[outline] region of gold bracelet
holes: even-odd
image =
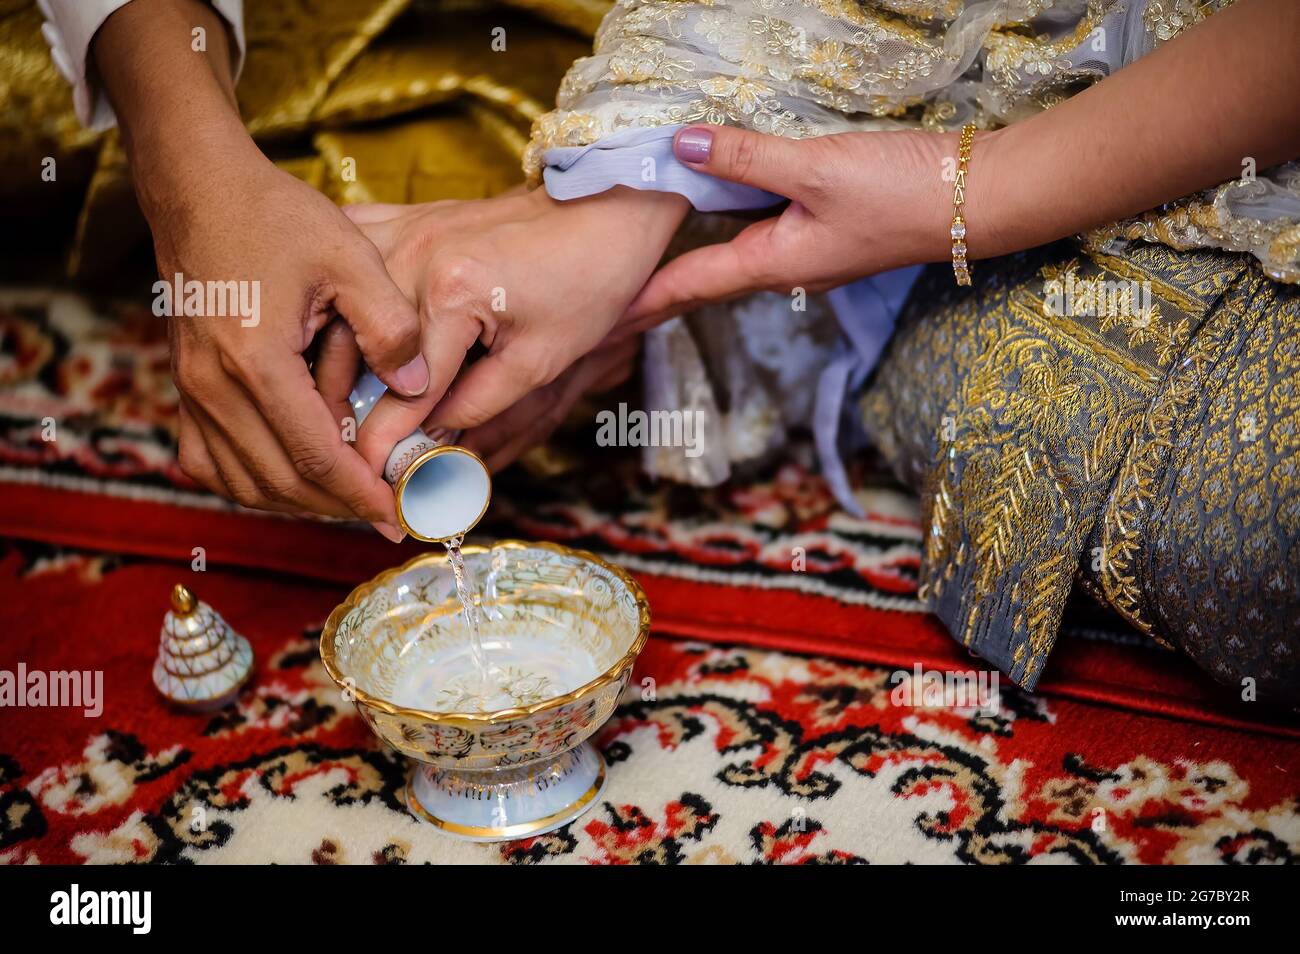
[[[968,286],[972,284],[969,268],[967,263],[966,224],[963,214],[964,208],[965,179],[976,127],[974,123],[967,123],[961,130],[958,148],[956,178],[954,190],[954,214],[951,225],[952,253],[952,261],[955,279],[958,286]]]

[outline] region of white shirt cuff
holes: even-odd
[[[92,39],[107,18],[131,0],[38,0],[38,6],[46,21],[42,27],[42,33],[51,50],[51,55],[56,68],[74,87],[74,105],[78,118],[83,125],[95,131],[105,130],[116,124],[116,118],[103,90],[92,87],[87,76],[87,61]],[[236,80],[242,68],[245,52],[242,0],[209,0],[210,4],[228,23],[236,46],[235,74]]]

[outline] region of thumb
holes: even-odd
[[[334,306],[353,331],[358,346],[368,367],[394,392],[411,398],[423,394],[429,385],[429,369],[421,348],[421,324],[415,308],[392,281],[376,249],[368,243],[368,253],[346,255],[336,268]]]
[[[772,267],[777,265],[763,249],[771,249],[770,235],[778,219],[768,219],[751,225],[729,242],[701,247],[673,259],[653,274],[629,306],[610,339],[615,340],[643,331],[685,311],[710,303],[723,301],[765,289],[776,280]]]
[[[748,185],[790,198],[800,198],[794,192],[799,160],[797,141],[728,126],[696,125],[679,130],[674,137],[673,148],[675,157],[689,168],[731,181]]]

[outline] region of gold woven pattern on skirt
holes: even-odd
[[[1067,242],[986,264],[973,291],[959,293],[944,268],[932,269],[914,293],[861,408],[866,429],[905,481],[923,492],[926,530],[922,595],[956,637],[1031,688],[1055,640],[1066,598],[1076,581],[1157,639],[1181,647],[1225,683],[1253,680],[1262,697],[1294,701],[1300,677],[1300,384],[1300,289],[1271,281],[1249,256],[1212,251],[1179,251],[1139,241],[1119,251]]]

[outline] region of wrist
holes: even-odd
[[[174,142],[136,139],[127,153],[139,207],[155,233],[160,225],[172,228],[186,225],[203,207],[228,208],[232,195],[248,189],[259,175],[273,167],[240,126],[227,132],[211,127],[189,130],[174,138],[185,141],[179,149]]]
[[[1024,241],[1007,227],[1007,214],[1012,208],[1007,182],[1008,168],[1005,129],[993,131],[976,131],[964,181],[964,201],[961,213],[965,227],[966,260],[972,261],[994,257],[1031,246],[1032,241]],[[947,133],[917,133],[914,145],[920,152],[914,167],[924,171],[913,179],[920,184],[920,192],[915,198],[911,234],[900,245],[909,252],[907,264],[950,262],[953,256],[952,229],[956,212],[955,191],[960,132]]]
[[[644,190],[618,185],[603,194],[611,210],[620,215],[626,215],[635,226],[645,230],[646,239],[656,244],[660,253],[680,225],[690,208],[689,200],[675,192]]]
[[[675,230],[690,209],[690,202],[683,196],[674,192],[643,190],[621,185],[616,185],[603,191],[579,198],[555,199],[548,194],[544,186],[533,189],[529,194],[534,201],[551,208],[566,208],[585,211],[594,216],[607,216],[613,213],[628,217],[627,223],[657,231],[665,231],[669,236]]]
[[[992,258],[1028,248],[1041,243],[1022,227],[1042,217],[1023,216],[1016,211],[1014,200],[1019,194],[1012,177],[1014,168],[1008,157],[1010,152],[1007,135],[1012,127],[1005,127],[995,131],[977,132],[972,145],[966,182],[964,215],[967,232],[968,260]],[[949,214],[951,220],[951,195]]]
[[[609,237],[614,244],[609,250],[625,242],[633,246],[623,252],[642,250],[646,260],[652,264],[657,262],[690,209],[689,200],[677,193],[645,190],[619,185],[604,191],[581,198],[559,200],[549,196],[544,187],[535,188],[529,195],[531,200],[552,210],[562,209],[573,215],[580,228],[589,228],[593,234],[609,234],[612,227],[615,234]]]
[[[915,153],[909,161],[918,174],[911,177],[911,185],[917,191],[911,204],[914,213],[905,220],[911,231],[900,244],[905,259],[901,265],[927,264],[948,261],[951,257],[950,232],[954,208],[954,182],[951,170],[955,167],[959,133],[942,133],[916,132],[899,134],[909,137],[907,145]]]
[[[238,166],[260,156],[243,126],[234,95],[230,56],[224,22],[210,6],[197,0],[135,0],[112,13],[95,35],[91,51],[96,71],[115,110],[141,205],[147,216],[173,205],[176,200],[229,164]],[[200,27],[206,31],[207,47],[194,49],[192,32]]]

